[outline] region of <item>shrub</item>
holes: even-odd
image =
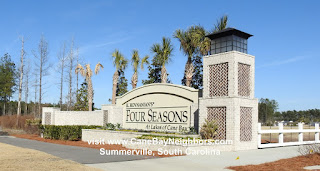
[[[36,125],[37,126],[41,124],[41,119],[26,119],[25,122],[26,127],[27,126],[31,126]]]
[[[101,127],[102,126],[93,126],[75,125],[64,126],[48,125],[42,125],[41,128],[43,135],[44,138],[48,139],[52,139],[67,140],[76,141],[81,140],[82,136],[82,129],[93,129]]]
[[[189,132],[187,133],[192,134],[196,134],[197,132],[194,126],[190,126],[189,128]]]
[[[215,121],[211,121],[205,120],[205,122],[202,126],[200,132],[201,138],[204,139],[210,139],[214,138],[215,134],[216,136],[216,131],[218,128],[217,123],[216,125]]]
[[[38,134],[39,136],[40,132],[41,119],[26,119],[25,122],[25,126],[24,131],[25,131],[29,134]]]
[[[119,130],[121,128],[121,124],[117,123],[118,124],[107,123],[106,125],[106,129],[109,130]]]
[[[10,129],[14,129],[23,130],[27,133],[32,134],[39,134],[39,126],[41,122],[41,120],[39,119],[35,119],[33,115],[22,115],[17,118],[17,115],[6,115],[4,116],[0,116],[0,126],[3,128]],[[17,119],[18,121],[18,126],[17,123]]]
[[[116,129],[120,129],[121,128],[121,124],[118,123],[115,125]]]
[[[197,132],[195,128],[193,127],[195,126],[190,126],[189,129],[178,132],[180,133],[179,134],[190,135],[194,134],[193,135],[197,134]]]
[[[115,125],[111,123],[107,123],[106,125],[106,129],[111,130],[115,130]]]

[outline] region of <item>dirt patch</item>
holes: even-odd
[[[45,139],[38,136],[39,135],[25,134],[13,134],[10,136],[15,136],[15,137],[27,139],[40,141],[50,143],[66,145],[83,147],[90,148],[98,149],[103,148],[107,150],[132,150],[134,149],[129,149],[124,147],[121,145],[108,144],[102,145],[90,145],[86,142],[80,141],[75,141],[57,140]],[[159,155],[158,152],[154,151],[153,152],[154,156],[161,157],[172,157],[177,155]]]
[[[3,128],[3,131],[8,132],[9,135],[16,134],[27,134],[26,131],[19,129],[13,129]]]
[[[0,143],[0,167],[2,171],[23,170],[31,170],[35,171],[46,170],[66,170],[75,171],[79,170],[92,171],[101,171],[98,169],[92,168],[69,160],[65,160],[46,153],[35,150],[18,147],[6,144]]]
[[[236,166],[228,167],[228,169],[230,169],[238,171],[272,171],[276,170],[289,171],[299,171],[304,170],[303,168],[307,166],[309,166],[320,165],[320,153],[315,153],[317,154],[311,154],[304,156],[300,156],[287,159],[282,159],[277,161],[256,165]]]

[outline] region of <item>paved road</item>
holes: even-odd
[[[153,157],[149,156],[102,156],[99,154],[99,150],[95,149],[80,147],[48,143],[32,140],[18,138],[10,136],[0,136],[0,142],[20,147],[33,149],[45,152],[56,156],[65,159],[71,160],[80,163],[84,164],[105,163],[114,162],[127,161],[145,159],[149,159]]]
[[[183,156],[168,158],[161,158],[149,160],[130,161],[113,163],[86,164],[89,166],[99,168],[104,170],[113,171],[123,170],[138,171],[150,171],[148,170],[157,171],[186,171],[209,170],[229,170],[225,167],[234,166],[254,164],[259,164],[267,162],[275,161],[281,159],[294,157],[299,155],[297,146],[293,146],[291,147],[286,147],[263,149],[252,150],[233,152],[223,152],[219,155],[211,155],[203,156],[199,155],[195,156]],[[236,158],[239,157],[239,159]]]
[[[205,170],[225,170],[226,167],[233,166],[253,164],[257,164],[274,161],[281,159],[294,157],[299,155],[298,150],[298,146],[285,147],[253,150],[233,152],[221,152],[221,155],[206,155],[186,156],[163,158],[149,159],[152,157],[140,156],[100,156],[99,151],[100,150],[87,148],[62,145],[42,142],[38,141],[23,139],[7,136],[0,136],[0,142],[26,148],[29,148],[45,152],[62,158],[71,160],[88,165],[89,166],[99,168],[104,170],[113,171],[123,170],[138,171],[182,171]],[[142,159],[148,159],[146,160],[140,160]]]

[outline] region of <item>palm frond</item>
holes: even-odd
[[[80,65],[82,64],[78,64],[76,68],[75,69],[75,73],[77,73],[75,74],[80,73],[84,78],[86,75],[84,68]]]
[[[86,64],[86,76],[90,78],[92,77],[92,71],[90,67],[90,64]]]
[[[192,39],[190,31],[189,32],[190,28],[188,31],[184,31],[179,29],[175,31],[174,37],[177,38],[180,42],[180,51],[181,49],[184,53],[184,54],[188,56],[189,59],[192,55],[194,51],[194,47],[192,43]]]
[[[156,63],[160,65],[164,65],[168,63],[171,59],[170,57],[172,56],[173,46],[171,43],[171,42],[170,38],[167,38],[163,37],[162,40],[162,44],[160,45],[159,43],[153,44],[151,48],[151,52],[154,53],[154,59]]]
[[[202,55],[206,55],[210,49],[210,39],[206,37],[205,36],[209,33],[204,29],[205,28],[199,25],[195,25],[197,26],[192,26],[189,30],[189,31],[191,34],[193,47],[195,47],[194,52],[195,53],[200,53]]]
[[[163,50],[162,48],[163,53],[162,56],[163,54],[163,59],[162,63],[163,65],[169,63],[170,59],[171,60],[170,56],[171,57],[173,49],[173,45],[171,44],[171,40],[172,39],[163,37],[163,42],[162,46]]]
[[[117,70],[124,69],[126,68],[128,62],[125,58],[119,51],[119,50],[116,49],[112,54],[113,59],[113,63]]]
[[[153,44],[151,48],[151,52],[156,53],[156,54],[161,53],[161,45],[157,43],[155,44]]]
[[[99,61],[97,65],[96,63],[95,70],[95,74],[98,74],[100,70],[102,70],[104,68],[102,64],[101,65]]]
[[[120,65],[121,54],[118,49],[114,49],[116,50],[112,53],[113,63],[113,65],[118,69]]]
[[[215,24],[215,27],[213,31],[214,32],[220,31],[226,28],[227,28],[228,21],[228,17],[229,16],[225,15],[221,17],[219,21],[218,19],[216,26]]]
[[[149,64],[149,60],[148,62],[149,57],[147,54],[144,58],[142,58],[141,63],[141,67],[142,71],[144,68],[144,64],[150,65]]]
[[[131,62],[132,62],[132,65],[134,69],[134,72],[137,72],[140,61],[139,54],[138,55],[138,50],[133,50]]]
[[[121,61],[119,69],[121,70],[125,70],[128,65],[128,60],[123,57]]]

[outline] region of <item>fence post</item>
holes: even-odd
[[[319,143],[319,123],[315,123],[315,132],[316,130],[315,135],[315,142],[318,143]]]
[[[283,132],[283,123],[282,122],[278,123],[279,125],[279,132],[280,130],[279,136],[279,140],[278,141],[280,145],[283,145],[284,140],[283,137],[284,139]]]
[[[302,145],[303,141],[303,131],[302,133],[303,127],[303,123],[298,123],[299,130],[302,132],[299,132],[299,143],[301,143]]]
[[[261,132],[260,134],[261,128],[261,123],[258,123],[258,149],[261,145]]]
[[[258,123],[258,148],[262,147],[261,146],[261,132],[260,134],[261,128],[261,123]]]

